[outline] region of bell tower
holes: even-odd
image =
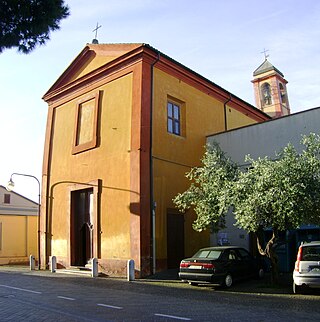
[[[265,59],[263,63],[253,72],[253,78],[252,82],[254,87],[255,100],[257,108],[269,115],[273,118],[281,117],[290,114],[290,109],[286,85],[288,83],[285,79],[283,74],[268,61],[268,56],[264,51],[265,55]]]

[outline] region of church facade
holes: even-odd
[[[41,263],[45,266],[50,255],[56,256],[59,267],[85,266],[93,257],[98,259],[99,270],[109,275],[125,276],[127,259],[134,259],[137,277],[143,277],[164,269],[177,267],[181,258],[191,255],[200,247],[209,245],[210,232],[197,233],[191,227],[196,215],[192,211],[182,214],[175,209],[172,200],[176,194],[187,189],[189,182],[184,176],[192,167],[198,166],[205,149],[207,135],[265,121],[271,118],[258,109],[147,44],[88,44],[42,98],[48,103],[48,113],[43,166],[41,216]]]

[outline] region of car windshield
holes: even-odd
[[[222,252],[222,250],[201,250],[197,252],[193,257],[201,258],[214,259],[218,259],[220,256]]]
[[[320,246],[306,246],[302,248],[302,260],[307,261],[320,261]]]

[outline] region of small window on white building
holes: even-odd
[[[11,195],[9,194],[4,194],[4,204],[10,204],[11,199]]]

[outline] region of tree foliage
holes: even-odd
[[[239,227],[251,232],[255,232],[260,228],[272,228],[277,231],[283,231],[287,229],[297,228],[304,223],[320,224],[320,189],[320,138],[314,134],[308,136],[304,136],[301,142],[304,146],[304,150],[300,153],[290,144],[281,151],[277,156],[276,161],[267,157],[254,160],[249,157],[245,160],[250,162],[251,166],[247,171],[240,172],[239,176],[232,186],[232,201],[235,207],[234,213]]]
[[[26,53],[31,52],[36,46],[45,44],[50,38],[50,32],[59,29],[60,21],[69,16],[69,8],[65,5],[63,0],[4,0],[0,2],[0,53],[6,49],[17,47],[19,52]]]
[[[218,230],[225,226],[225,215],[229,207],[228,196],[228,186],[234,179],[237,175],[238,170],[236,164],[231,161],[220,148],[216,143],[212,145],[208,145],[202,161],[203,166],[194,168],[186,175],[189,180],[193,181],[188,190],[177,195],[173,200],[176,206],[182,211],[184,211],[191,207],[193,207],[197,217],[192,227],[197,231],[201,231],[209,227]]]
[[[202,167],[192,169],[187,175],[189,179],[193,181],[189,189],[175,197],[174,202],[179,209],[183,211],[189,208],[193,207],[197,215],[197,219],[194,223],[194,229],[200,231],[207,228],[212,224],[217,228],[222,228],[227,210],[232,205],[237,227],[257,235],[257,246],[261,254],[266,256],[271,260],[273,281],[278,282],[278,272],[276,256],[274,250],[274,245],[277,239],[278,232],[296,228],[303,224],[320,224],[320,135],[311,134],[302,138],[301,143],[304,148],[300,153],[290,144],[279,152],[274,160],[269,157],[261,158],[254,160],[248,155],[245,160],[251,165],[248,169],[241,169],[224,155],[217,143],[208,148],[202,161]],[[264,229],[272,229],[272,238],[264,245],[259,237]]]
[[[257,235],[257,244],[260,254],[268,257],[271,262],[273,283],[277,283],[279,279],[278,272],[277,257],[275,253],[274,246],[277,241],[278,232],[297,228],[303,224],[320,224],[320,137],[314,134],[303,137],[301,144],[305,146],[301,154],[290,144],[281,151],[274,160],[267,157],[254,160],[249,157],[245,160],[252,165],[247,171],[240,172],[237,180],[232,183],[230,199],[234,207],[234,213],[237,226]],[[259,238],[264,229],[272,229],[272,237],[264,245]]]

